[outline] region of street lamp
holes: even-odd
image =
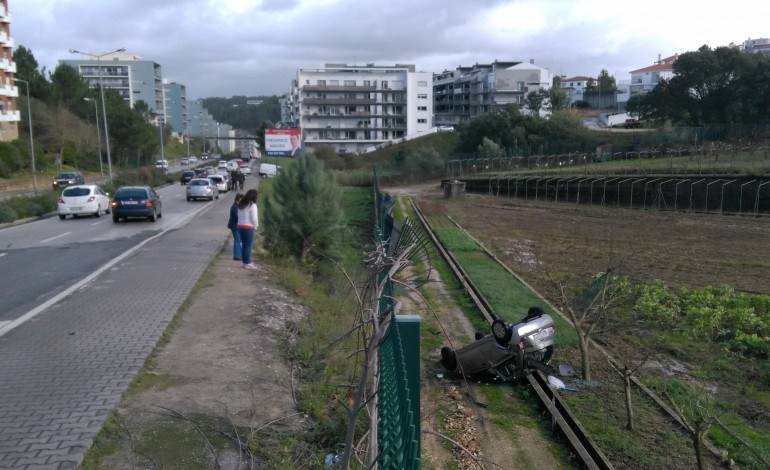
[[[103,169],[102,155],[101,146],[101,141],[99,123],[97,102],[95,99],[84,97],[84,101],[89,101],[94,103],[95,114],[97,135],[98,149],[100,168],[100,172],[102,182],[104,178]]]
[[[28,110],[29,132],[30,150],[31,172],[32,172],[33,190],[34,194],[37,194],[36,187],[36,175],[35,162],[33,140],[33,135],[31,113],[31,103],[29,91],[29,82],[25,80],[14,78],[13,80],[16,82],[21,82],[25,84],[27,97]]]
[[[190,141],[189,126],[190,122],[189,119],[185,119],[185,131],[187,139],[186,145],[187,147],[187,156],[189,159],[190,153]]]
[[[70,49],[69,52],[75,54],[79,54],[91,57],[96,59],[98,64],[99,85],[101,96],[105,137],[106,150],[108,167],[109,183],[113,184],[113,175],[112,170],[110,148],[106,109],[104,95],[104,88],[102,80],[102,72],[100,60],[102,57],[119,52],[125,52],[126,48],[121,48],[114,51],[101,54],[91,54],[78,51],[74,49]]]

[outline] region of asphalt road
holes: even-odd
[[[0,404],[0,468],[32,470],[78,468],[104,422],[207,267],[212,257],[221,251],[229,233],[226,227],[232,192],[212,202],[187,202],[181,185],[177,184],[159,189],[163,202],[162,216],[156,223],[142,221],[114,224],[111,217],[67,219],[60,221],[57,216],[0,230]],[[258,186],[258,178],[247,178],[246,188]]]

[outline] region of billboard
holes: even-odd
[[[292,157],[300,155],[303,149],[301,138],[301,129],[284,129],[273,128],[265,130],[265,155],[270,156],[279,156]]]

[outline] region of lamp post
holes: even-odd
[[[29,131],[30,150],[31,172],[32,172],[33,190],[34,194],[37,194],[36,185],[36,173],[34,152],[33,139],[33,135],[31,113],[31,103],[29,91],[29,82],[25,80],[14,78],[13,81],[24,83],[26,88],[28,111]]]
[[[109,182],[111,185],[113,182],[113,175],[112,170],[110,148],[107,118],[104,94],[104,88],[102,78],[102,72],[100,60],[102,57],[119,52],[125,52],[126,48],[121,48],[113,51],[101,54],[91,54],[78,51],[74,49],[70,49],[69,52],[88,56],[96,59],[98,64],[98,75],[100,92],[101,96],[105,137],[106,152],[107,158]]]
[[[95,99],[84,97],[84,101],[89,101],[94,103],[95,114],[97,135],[98,151],[99,156],[100,170],[101,180],[103,181],[104,177],[103,168],[100,133],[98,111],[97,102]]]
[[[187,156],[189,159],[190,153],[190,144],[189,123],[190,123],[189,119],[185,119],[185,131],[187,139],[186,145],[187,147]]]

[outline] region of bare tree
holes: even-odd
[[[643,361],[633,368],[630,368],[627,364],[623,364],[622,368],[611,360],[609,362],[612,368],[623,378],[626,403],[626,408],[627,420],[626,429],[630,430],[634,430],[634,416],[632,403],[631,382],[631,378],[637,370],[639,370],[646,363],[650,356],[646,356]]]
[[[607,319],[611,311],[626,299],[631,291],[629,282],[627,278],[612,274],[612,269],[608,269],[607,272],[601,273],[595,277],[590,285],[577,294],[573,293],[563,281],[550,274],[545,276],[554,291],[556,301],[559,306],[568,316],[577,334],[581,356],[583,380],[591,380],[591,373],[589,347],[592,335],[598,326]]]

